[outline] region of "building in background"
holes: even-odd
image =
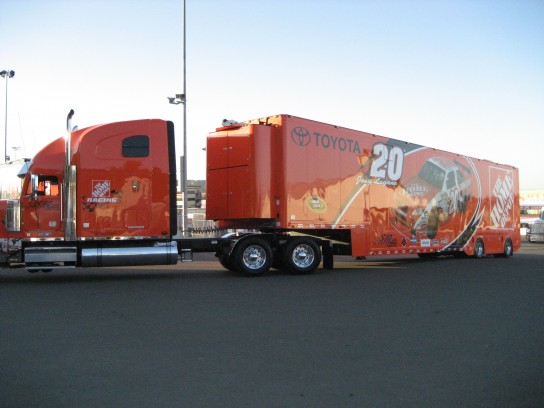
[[[0,164],[0,199],[12,199],[19,198],[21,193],[23,178],[30,164],[30,159],[18,159]]]
[[[520,190],[520,210],[521,214],[520,218],[521,228],[527,228],[528,224],[534,221],[539,218],[542,211],[544,207],[544,190]]]

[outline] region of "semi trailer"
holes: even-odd
[[[489,255],[509,257],[520,247],[519,184],[517,168],[381,136],[288,115],[276,115],[243,122],[229,121],[209,134],[207,140],[207,189],[206,218],[215,221],[218,229],[230,232],[219,238],[189,238],[178,230],[176,203],[176,161],[173,123],[165,120],[139,120],[99,125],[73,131],[68,124],[68,137],[55,140],[38,152],[24,173],[20,198],[0,200],[0,241],[2,245],[0,260],[5,266],[23,267],[30,271],[48,271],[59,268],[175,264],[183,253],[203,251],[215,252],[220,263],[227,269],[251,275],[261,275],[273,267],[295,273],[311,273],[323,262],[324,268],[332,268],[334,255],[362,256],[415,254],[424,258],[442,255],[483,257]]]

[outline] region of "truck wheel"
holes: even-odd
[[[232,272],[236,272],[236,268],[234,266],[232,256],[229,254],[222,253],[222,254],[218,256],[218,259],[221,265],[226,269]]]
[[[232,259],[232,265],[240,272],[250,276],[256,276],[264,274],[270,269],[272,258],[272,251],[270,246],[267,241],[261,238],[252,237],[244,239],[240,242],[238,244]]]
[[[484,257],[485,253],[484,243],[483,242],[481,238],[478,238],[475,243],[474,246],[474,257],[479,259]]]
[[[313,239],[301,237],[296,237],[289,240],[284,248],[283,257],[283,263],[286,270],[291,273],[302,274],[312,273],[319,265],[321,261],[321,253],[319,247]]]

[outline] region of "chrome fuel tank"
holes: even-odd
[[[173,241],[169,242],[157,243],[151,246],[118,247],[96,248],[83,248],[81,254],[81,266],[85,267],[124,266],[155,265],[173,265],[177,263],[178,258],[177,243]]]

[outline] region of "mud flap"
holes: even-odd
[[[364,223],[362,226],[351,229],[351,242],[352,256],[356,257],[361,256],[366,256],[370,255],[370,248],[368,236],[369,232],[369,224]]]
[[[334,267],[333,254],[333,245],[331,241],[322,241],[322,245],[321,251],[322,249],[322,255],[323,269],[333,269]]]

